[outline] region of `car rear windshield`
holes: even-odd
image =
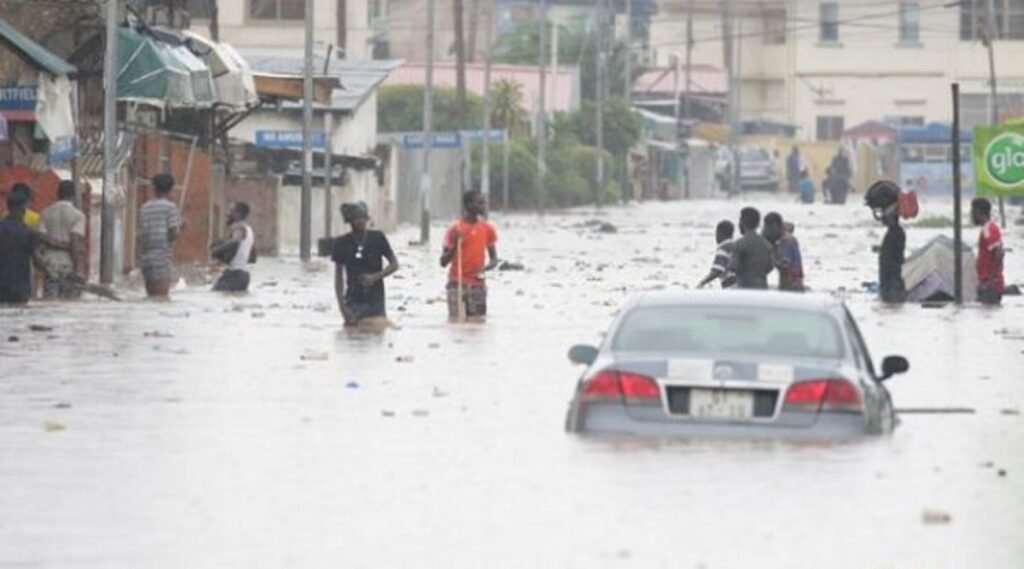
[[[670,351],[763,355],[836,359],[844,357],[845,352],[840,330],[832,317],[814,312],[763,307],[713,306],[643,306],[632,309],[624,318],[613,338],[613,351]]]
[[[766,151],[760,148],[741,148],[740,155],[742,160],[753,161],[764,161],[768,159],[768,155]]]

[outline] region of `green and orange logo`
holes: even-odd
[[[1017,187],[1024,183],[1024,135],[1012,132],[1007,132],[997,136],[991,140],[985,148],[984,155],[984,166],[991,179],[998,185],[1005,188]]]

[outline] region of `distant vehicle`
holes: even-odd
[[[771,192],[778,192],[780,187],[780,177],[776,161],[768,151],[760,147],[752,146],[741,146],[738,151],[740,158],[739,168],[740,172],[740,183],[743,190],[763,190]]]
[[[881,374],[877,374],[856,322],[842,302],[826,296],[760,291],[647,292],[631,300],[615,319],[601,347],[578,345],[569,350],[570,361],[588,366],[578,382],[567,416],[566,429],[580,434],[673,437],[849,438],[891,432],[895,424],[894,407],[883,381],[910,368],[906,358],[891,355],[883,360]]]

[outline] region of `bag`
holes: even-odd
[[[905,219],[911,219],[916,217],[919,212],[919,205],[916,193],[915,191],[901,193],[899,197],[899,204],[898,208],[900,218]]]

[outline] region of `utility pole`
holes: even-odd
[[[453,0],[454,22],[454,48],[456,64],[456,106],[455,111],[456,131],[465,128],[466,84],[466,55],[464,33],[464,11],[463,0]]]
[[[728,100],[728,122],[729,126],[728,143],[730,157],[729,164],[729,185],[728,191],[729,195],[736,193],[739,170],[737,146],[737,141],[739,125],[739,118],[738,84],[736,70],[736,59],[734,53],[734,0],[726,0],[724,7],[722,24],[723,30],[723,54],[728,80],[729,95]]]
[[[539,67],[539,97],[537,119],[537,135],[538,153],[537,158],[538,212],[543,215],[546,199],[546,139],[547,131],[546,108],[546,68],[547,0],[540,0]]]
[[[692,86],[691,76],[692,58],[692,53],[694,44],[693,35],[693,4],[692,0],[688,0],[687,6],[686,43],[685,72],[685,83],[684,116],[690,118],[691,109],[690,106],[690,101]]]
[[[496,5],[496,0],[490,0],[488,4],[487,23],[485,30],[484,40],[485,44],[484,49],[485,58],[484,81],[483,121],[484,139],[482,150],[481,181],[481,190],[486,200],[490,203],[490,156],[491,142],[490,138],[492,98],[491,80],[492,62],[492,38],[494,23],[494,12]]]
[[[686,31],[687,37],[685,63],[685,85],[684,110],[683,115],[687,121],[691,120],[691,101],[692,83],[691,78],[693,38],[693,4],[692,0],[688,0],[687,5],[687,24]],[[690,158],[688,141],[684,141],[687,152],[684,158],[683,168],[684,182],[684,197],[688,200],[691,196],[691,181]]]
[[[324,114],[324,130],[325,142],[323,163],[324,173],[324,229],[324,238],[330,238],[333,232],[332,223],[333,219],[332,170],[333,145],[332,138],[334,129],[333,122],[333,105],[329,105]],[[328,76],[330,72],[330,64],[334,45],[329,43],[324,64],[324,75]]]
[[[604,0],[596,0],[597,4],[598,23],[598,42],[596,75],[597,83],[596,126],[597,161],[597,206],[601,205],[605,188],[604,163],[604,123],[605,87],[605,78],[607,21]]]
[[[632,28],[632,4],[633,0],[626,0],[626,37],[623,86],[623,97],[627,105],[631,105],[632,75],[632,45],[633,41]]]
[[[430,159],[433,143],[433,125],[432,121],[434,46],[434,40],[436,20],[435,15],[435,0],[427,0],[427,15],[428,23],[426,38],[426,71],[423,110],[424,148],[420,188],[421,215],[420,241],[423,246],[429,244],[430,232],[430,196],[431,190]]]
[[[304,65],[303,94],[303,153],[302,184],[300,202],[300,258],[304,261],[309,261],[311,257],[311,214],[313,146],[312,142],[313,96],[313,0],[305,0],[305,42]]]
[[[631,109],[633,38],[632,0],[626,0],[626,30],[625,53],[623,85],[623,96],[627,109]],[[629,165],[630,153],[627,149],[622,157],[622,169],[620,181],[620,200],[622,204],[627,204],[632,192]]]
[[[101,199],[100,258],[100,283],[109,284],[113,282],[113,220],[109,202],[114,190],[115,176],[115,166],[117,143],[116,110],[118,51],[117,26],[119,1],[108,0],[106,19],[106,44],[104,68],[104,172]]]
[[[987,49],[990,79],[990,90],[989,123],[993,126],[997,126],[999,121],[999,108],[997,91],[997,80],[995,64],[994,43],[999,36],[997,27],[994,0],[986,0],[986,21],[985,44]],[[998,202],[1001,222],[1001,226],[1005,229],[1006,225],[1005,206],[1004,199],[1000,195]]]

